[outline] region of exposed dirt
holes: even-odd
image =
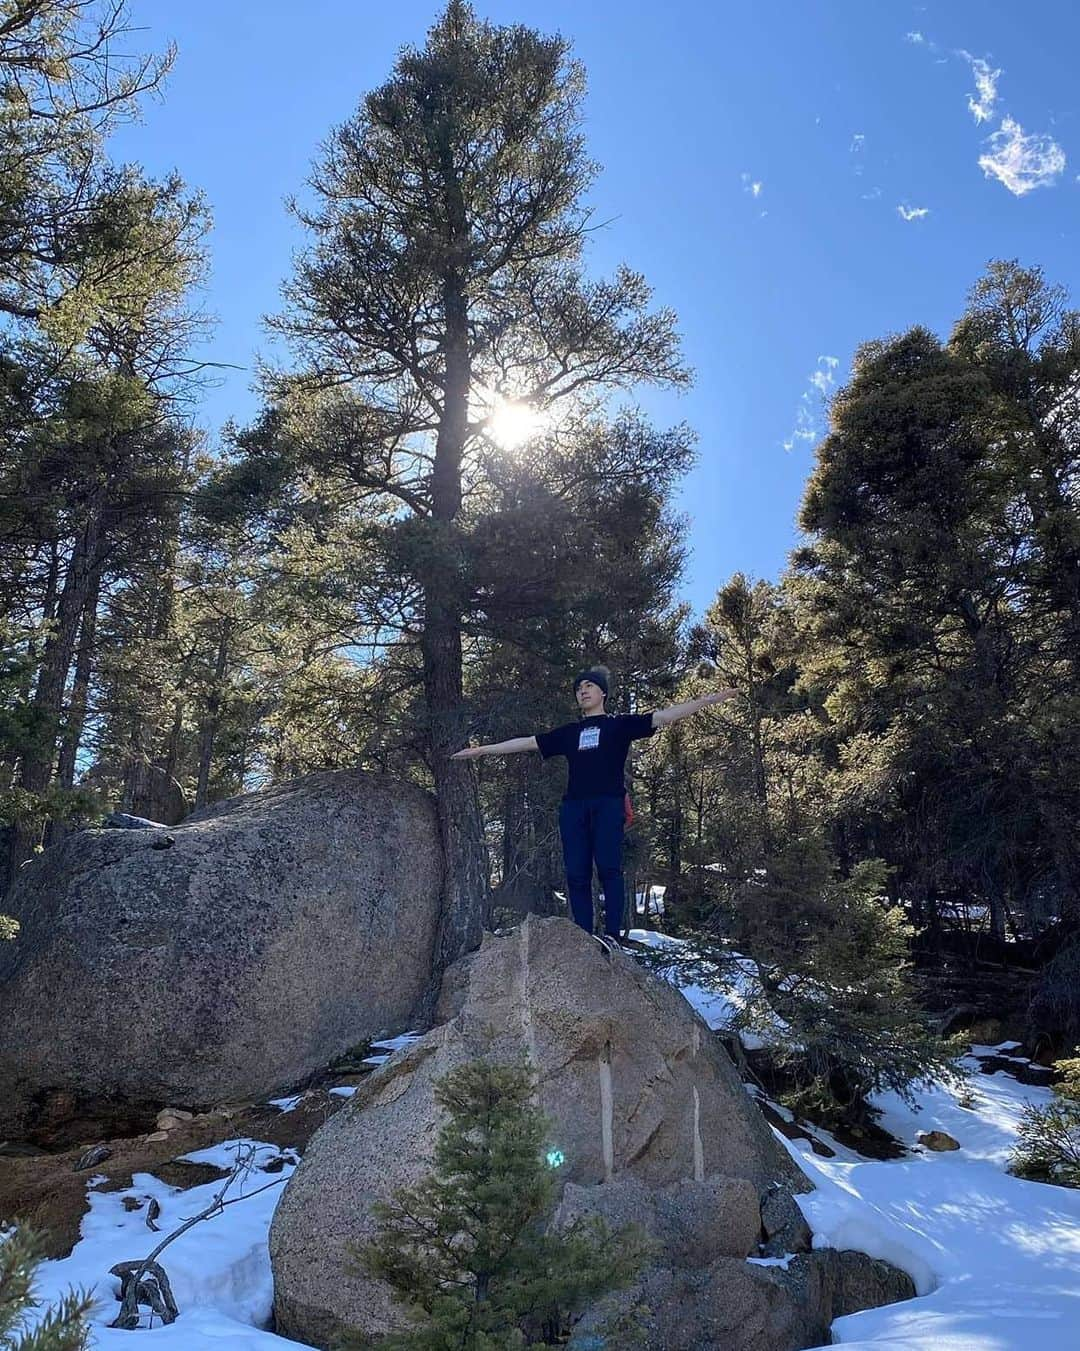
[[[1024,1084],[1048,1087],[1060,1080],[1061,1074],[1053,1068],[1033,1063],[1024,1057],[1002,1053],[997,1053],[992,1055],[977,1055],[981,1073],[986,1074],[1004,1072]]]
[[[788,1139],[804,1139],[809,1141],[813,1152],[820,1156],[830,1158],[835,1157],[835,1151],[806,1128],[782,1116],[769,1101],[755,1092],[754,1099],[766,1120]]]
[[[106,1177],[99,1190],[121,1191],[131,1187],[133,1173],[148,1172],[174,1187],[186,1189],[225,1176],[213,1165],[182,1162],[178,1157],[241,1136],[302,1153],[313,1133],[347,1101],[322,1089],[309,1090],[293,1110],[285,1112],[265,1104],[224,1108],[197,1116],[170,1129],[166,1139],[149,1141],[144,1133],[101,1140],[90,1134],[72,1142],[72,1147],[57,1153],[23,1153],[17,1145],[0,1156],[0,1223],[18,1220],[42,1232],[48,1257],[66,1257],[78,1239],[80,1222],[88,1209],[87,1186],[90,1177]],[[75,1171],[75,1165],[88,1147],[101,1143],[112,1149],[110,1156],[86,1171]]]

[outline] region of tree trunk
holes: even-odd
[[[78,751],[84,730],[88,703],[88,693],[92,674],[98,600],[100,589],[100,571],[96,571],[85,604],[81,620],[74,678],[68,706],[68,713],[61,743],[56,780],[61,788],[69,789],[73,788]]]
[[[73,658],[79,623],[90,594],[97,586],[97,575],[101,565],[100,550],[102,516],[104,508],[104,489],[99,488],[89,502],[86,522],[76,539],[56,608],[53,627],[45,643],[32,703],[43,724],[37,743],[23,757],[18,780],[19,787],[36,795],[44,794],[52,782],[65,687]],[[18,820],[12,825],[7,884],[11,884],[19,867],[30,858],[40,843],[44,823],[38,818]]]
[[[228,658],[228,644],[231,626],[228,618],[223,618],[219,635],[218,649],[215,662],[214,681],[203,720],[200,735],[198,775],[195,806],[199,808],[207,804],[210,773],[215,739],[218,726],[223,684]]]
[[[92,675],[98,601],[100,590],[100,569],[96,569],[84,607],[80,627],[74,677],[61,744],[57,768],[57,784],[62,789],[69,790],[73,789],[78,753],[85,727],[90,682]],[[70,833],[72,828],[68,822],[53,820],[46,826],[45,841],[47,847],[52,847]]]
[[[461,565],[455,520],[461,505],[461,466],[467,432],[468,401],[471,377],[466,301],[462,280],[451,271],[445,280],[443,295],[446,330],[445,391],[432,471],[432,548],[423,570],[424,623],[421,644],[429,732],[428,743],[446,871],[441,917],[435,957],[435,977],[459,956],[479,946],[488,903],[489,874],[476,778],[468,761],[451,761],[450,755],[465,744],[467,731],[463,698],[462,605],[459,587]],[[463,237],[463,210],[450,178],[447,189],[455,235]]]

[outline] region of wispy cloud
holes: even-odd
[[[1066,158],[1063,150],[1049,135],[1036,133],[1025,135],[1020,124],[1011,118],[1005,116],[1000,128],[989,136],[986,143],[991,149],[979,157],[978,163],[986,177],[998,179],[1013,195],[1022,196],[1036,188],[1053,186],[1065,168]]]
[[[897,205],[897,211],[904,221],[909,222],[925,218],[929,213],[929,208],[925,207],[911,207],[904,204]]]
[[[816,368],[808,376],[808,388],[802,393],[796,410],[795,425],[789,436],[782,444],[786,451],[792,451],[798,442],[814,443],[820,438],[822,431],[819,420],[821,402],[833,392],[835,373],[839,365],[839,358],[829,355],[822,355],[817,358]],[[817,399],[812,391],[817,391]]]
[[[986,148],[977,161],[987,178],[995,178],[1016,196],[1022,196],[1036,188],[1053,186],[1065,168],[1066,156],[1061,146],[1049,134],[1037,133],[1026,134],[1020,123],[1010,116],[1003,115],[1000,125],[985,141]],[[967,105],[977,124],[986,122],[997,115],[995,111],[999,101],[998,84],[1004,70],[962,48],[951,50],[951,56],[966,61],[974,77],[977,92],[967,95]],[[943,49],[919,32],[908,32],[905,39],[936,53]],[[897,207],[905,220],[916,219],[904,207]]]
[[[1002,73],[1002,69],[992,69],[985,59],[975,57],[961,48],[957,53],[969,63],[976,82],[976,96],[968,94],[968,106],[978,124],[991,118],[997,98],[997,82]]]
[[[818,357],[818,367],[809,377],[809,383],[821,393],[825,395],[829,393],[833,384],[835,372],[839,365],[839,359],[834,356],[824,355]]]
[[[752,175],[747,172],[742,172],[741,177],[744,192],[748,192],[755,198],[760,197],[764,186],[762,181],[754,180]]]

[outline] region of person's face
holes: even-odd
[[[590,680],[584,680],[577,686],[576,697],[580,712],[587,716],[601,713],[603,709],[605,696],[601,688]]]

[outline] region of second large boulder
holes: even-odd
[[[31,1133],[57,1112],[100,1114],[107,1103],[206,1107],[222,1101],[265,1096],[298,1083],[350,1047],[381,1032],[405,1030],[429,985],[444,869],[434,804],[423,790],[380,774],[328,770],[215,804],[166,830],[86,830],[71,836],[25,867],[4,907],[22,925],[17,941],[0,945],[0,1137]]]

